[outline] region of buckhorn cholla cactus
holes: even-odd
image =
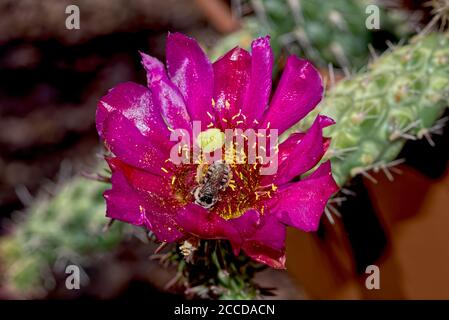
[[[4,286],[20,296],[32,297],[45,295],[46,291],[54,285],[53,268],[58,261],[85,266],[89,261],[89,255],[101,252],[106,252],[117,245],[121,239],[123,224],[119,223],[114,224],[107,233],[102,230],[106,223],[104,216],[105,206],[102,193],[107,188],[106,184],[81,178],[75,178],[70,181],[61,185],[60,189],[54,198],[43,197],[35,201],[23,218],[24,220],[15,226],[13,233],[0,239],[1,275],[0,281]]]
[[[335,119],[337,124],[326,129],[326,134],[333,138],[326,157],[333,159],[333,175],[341,186],[351,177],[360,173],[367,175],[370,169],[384,169],[389,174],[388,167],[396,157],[407,139],[428,137],[442,126],[437,121],[447,105],[449,81],[449,34],[431,34],[414,38],[409,45],[397,48],[385,54],[370,65],[367,71],[339,83],[332,88],[316,111],[302,124],[302,130],[309,125],[318,111]],[[86,253],[107,250],[117,244],[120,238],[120,224],[116,225],[106,234],[101,233],[101,228],[104,224],[104,203],[101,194],[107,185],[76,178],[72,183],[66,184],[53,200],[38,201],[30,210],[28,217],[19,225],[14,234],[2,239],[0,243],[0,254],[2,258],[2,280],[11,288],[25,292],[37,288],[43,291],[45,279],[41,275],[46,269],[51,280],[51,268],[58,257],[78,258]],[[211,280],[218,296],[222,298],[247,298],[261,294],[255,286],[246,279],[230,277],[225,274],[220,278],[223,259],[216,255],[222,250],[214,248],[216,257],[203,266],[208,269],[212,267],[217,273],[204,283],[188,288],[195,294],[209,296],[211,287],[204,286]],[[176,252],[170,259],[177,264],[180,275],[185,271],[180,253]],[[197,276],[192,274],[183,274],[186,279]],[[295,125],[290,132],[299,128]]]
[[[305,57],[322,67],[330,63],[343,67],[350,67],[359,68],[367,62],[369,55],[369,45],[373,40],[374,31],[366,29],[365,20],[368,16],[366,12],[366,7],[374,2],[365,0],[316,0],[312,1],[290,0],[252,0],[246,2],[251,4],[256,15],[244,18],[241,30],[224,38],[214,50],[213,57],[217,57],[238,44],[247,49],[252,38],[269,34],[272,38],[271,42],[275,53],[278,57],[283,47],[290,53]],[[380,9],[381,29],[390,31],[400,38],[409,33],[407,25],[400,15],[391,10],[387,11]]]
[[[326,129],[325,133],[332,138],[326,157],[331,158],[333,175],[341,187],[352,177],[361,173],[371,179],[368,170],[383,170],[390,179],[389,167],[397,163],[392,161],[396,158],[406,141],[426,137],[432,145],[431,134],[439,132],[444,123],[444,119],[438,121],[448,104],[449,76],[449,33],[434,33],[413,38],[409,45],[398,47],[377,59],[369,66],[367,71],[340,82],[331,89],[321,103],[301,126],[295,126],[289,132],[309,126],[317,112],[332,117],[337,124]]]

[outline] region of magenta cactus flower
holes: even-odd
[[[315,169],[323,157],[328,141],[322,136],[322,129],[332,123],[331,119],[319,116],[307,132],[294,134],[282,143],[267,147],[277,158],[277,172],[261,175],[262,163],[250,163],[246,152],[240,162],[224,160],[206,163],[197,158],[189,163],[176,163],[170,156],[178,141],[169,138],[178,129],[196,139],[220,136],[227,129],[275,130],[279,135],[306,116],[321,100],[323,92],[322,78],[311,63],[293,56],[289,57],[277,88],[271,99],[273,55],[268,36],[253,40],[251,53],[236,47],[212,64],[196,41],[181,34],[175,32],[167,37],[167,70],[157,58],[142,54],[142,62],[147,72],[148,86],[127,82],[112,88],[99,102],[96,119],[98,133],[114,156],[106,158],[112,171],[112,189],[105,192],[108,217],[144,227],[153,232],[161,242],[179,242],[192,237],[203,239],[228,239],[237,255],[242,250],[251,258],[275,268],[285,268],[285,249],[286,225],[305,231],[316,231],[327,200],[338,188],[332,177],[329,162],[324,162]],[[251,148],[261,148],[259,140],[250,143],[245,135],[244,144]],[[201,125],[200,134],[195,136],[194,121]],[[192,147],[182,148],[192,161]],[[214,150],[222,148],[221,143]]]

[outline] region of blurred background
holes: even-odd
[[[175,272],[148,258],[154,250],[143,231],[118,225],[105,232],[104,206],[101,194],[108,186],[85,178],[100,169],[99,160],[102,151],[94,124],[96,103],[109,89],[121,82],[130,81],[145,83],[145,73],[140,64],[139,50],[164,60],[167,31],[178,31],[196,38],[211,57],[216,58],[236,45],[247,47],[256,35],[271,34],[277,62],[274,77],[278,78],[286,56],[292,53],[307,57],[319,67],[324,79],[340,79],[363,68],[376,52],[382,52],[425,27],[432,19],[432,8],[420,1],[378,1],[381,12],[381,30],[368,30],[365,26],[366,6],[372,2],[359,0],[331,1],[259,0],[112,0],[0,0],[0,298],[87,298],[92,299],[148,297],[156,295],[176,296],[176,292],[163,290]],[[342,216],[332,224],[325,218],[316,235],[290,231],[288,242],[288,272],[268,271],[262,273],[257,280],[266,285],[278,287],[277,297],[291,299],[317,298],[322,299],[418,299],[449,299],[449,171],[447,167],[449,151],[449,136],[447,126],[439,136],[433,137],[434,147],[425,141],[410,141],[399,156],[407,160],[399,166],[402,172],[392,183],[381,173],[374,174],[377,182],[361,177],[354,179],[349,187],[352,195],[338,209]],[[65,266],[72,263],[82,266],[82,289],[70,291],[65,288]],[[379,265],[381,272],[381,290],[365,289],[365,267],[372,264]],[[67,6],[73,4],[80,8],[80,30],[69,30],[65,27]]]

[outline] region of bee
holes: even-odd
[[[210,209],[216,204],[219,199],[219,193],[223,191],[227,188],[232,177],[232,173],[229,165],[225,161],[221,160],[217,160],[208,167],[207,171],[203,177],[200,177],[198,186],[196,186],[192,192],[195,199],[195,203],[201,206],[206,209]]]
[[[187,263],[193,263],[194,259],[195,251],[197,251],[199,246],[199,239],[197,238],[192,238],[185,240],[179,247],[180,250],[185,259]]]

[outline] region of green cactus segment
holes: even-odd
[[[12,234],[0,239],[0,250],[2,275],[0,281],[11,290],[19,294],[32,295],[44,294],[46,290],[51,288],[53,280],[52,273],[53,266],[58,259],[66,259],[72,263],[79,265],[86,264],[89,255],[101,252],[105,252],[115,247],[120,242],[122,231],[122,223],[116,223],[106,232],[101,231],[107,222],[105,218],[105,206],[102,193],[109,186],[104,183],[96,182],[81,178],[77,178],[61,186],[55,198],[37,199],[24,218],[15,228]]]
[[[367,71],[340,82],[331,89],[316,110],[301,123],[288,132],[307,129],[318,112],[331,117],[336,121],[336,125],[325,129],[325,134],[333,139],[325,157],[332,159],[333,173],[339,185],[343,185],[353,176],[360,173],[366,174],[370,169],[388,170],[388,164],[397,157],[406,140],[411,139],[429,138],[433,131],[433,127],[444,111],[448,103],[449,77],[449,34],[437,33],[414,38],[409,45],[403,46],[386,53],[370,65]]]
[[[359,68],[367,62],[369,55],[369,44],[373,42],[374,35],[373,31],[366,28],[365,20],[369,17],[365,10],[372,1],[360,0],[271,0],[250,0],[256,16],[251,16],[244,19],[241,30],[223,39],[212,52],[212,57],[217,58],[225,52],[238,44],[242,47],[249,48],[251,39],[268,34],[272,37],[271,43],[275,54],[278,58],[282,49],[287,49],[287,52],[312,60],[317,66],[326,67],[329,62],[338,66]],[[406,34],[402,31],[405,22],[391,11],[387,12],[380,8],[380,27],[385,30],[393,30],[397,37],[402,37]]]

